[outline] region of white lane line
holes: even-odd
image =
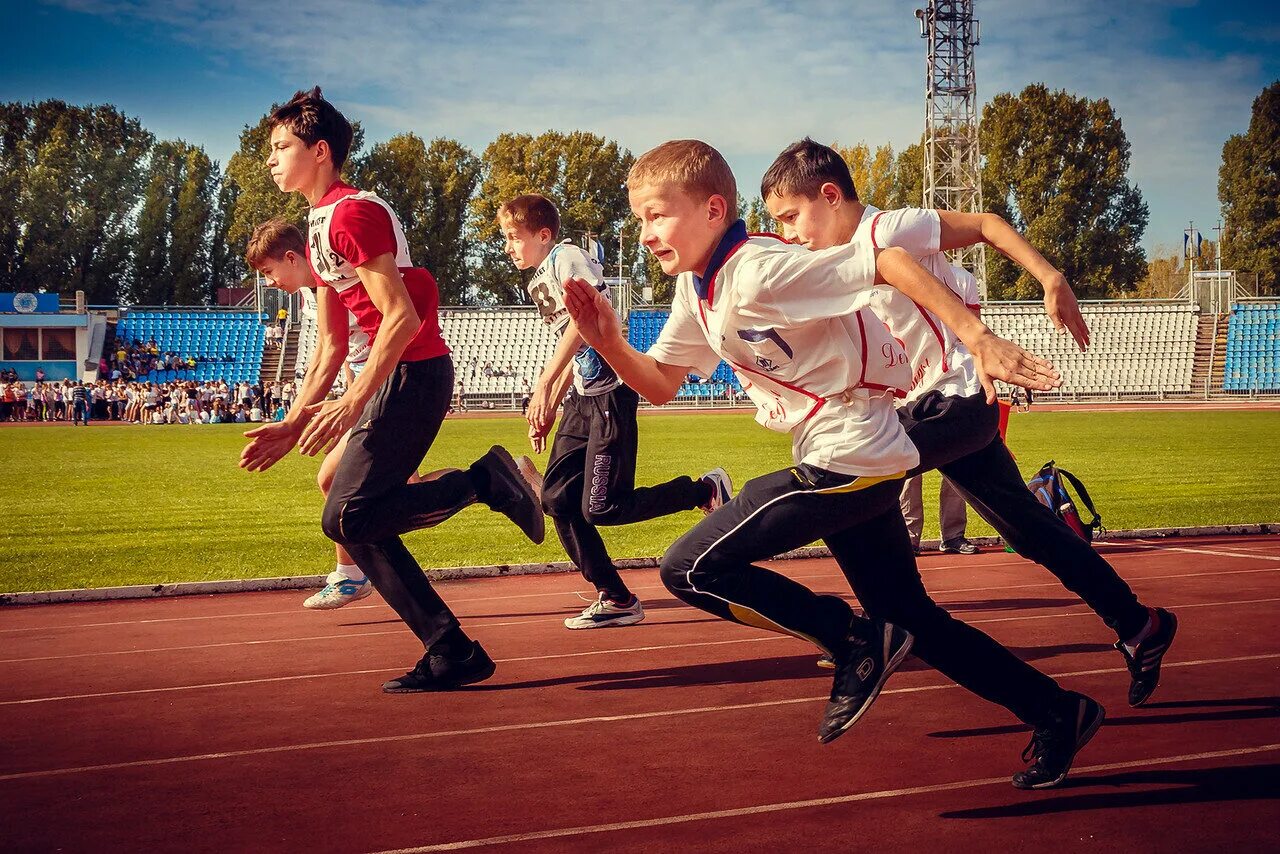
[[[579,725],[618,722],[785,706],[828,701],[828,695],[722,705],[660,710],[637,713],[511,724],[504,724],[453,730],[423,732],[247,749],[93,765],[20,772],[0,775],[0,782],[52,777],[95,772],[321,749],[459,737],[497,733],[569,727]],[[1280,652],[1255,655],[1166,663],[1161,666],[1165,669],[1280,659]],[[956,683],[936,684],[883,690],[880,695],[905,694],[959,688]],[[1126,668],[1099,668],[1095,669],[1048,674],[1055,679],[1127,672]]]
[[[424,854],[547,839],[585,836],[592,834],[622,831],[806,809],[867,801],[882,800],[1010,783],[1007,776],[957,781],[946,783],[787,802],[778,802],[746,807],[594,825],[547,830],[384,851],[379,854]],[[1260,754],[1280,750],[1280,744],[1266,744],[1258,746],[1101,764],[1072,768],[1076,775]]]
[[[1175,574],[1160,576],[1128,578],[1124,580],[1132,586],[1140,582],[1199,577],[1280,572],[1280,568],[1265,568],[1263,569],[1233,570]],[[1047,582],[1025,584],[964,588],[940,589],[932,589],[928,591],[932,597],[947,594],[969,592],[981,592],[995,590],[1006,590],[1026,588],[1049,587],[1064,587],[1060,579]],[[944,606],[948,603],[938,603]]]
[[[1182,547],[1171,547],[1166,550],[1176,552],[1230,557],[1246,559],[1276,561],[1280,561],[1280,556],[1255,554],[1243,554],[1236,552],[1230,552],[1218,550],[1201,549]]]
[[[59,701],[88,699],[217,688],[380,673],[387,673],[394,668],[388,666],[381,668],[283,676],[175,686],[137,689],[1,701],[0,706],[25,705]],[[789,636],[770,634],[762,637],[740,638],[727,640],[586,651],[570,653],[498,659],[494,663],[507,663],[664,650],[790,640]]]
[[[147,625],[180,622],[294,615],[304,614],[300,607],[286,610],[172,617],[70,624],[0,628],[0,634],[28,632],[73,630],[133,625]],[[480,597],[452,600],[451,605],[492,602],[524,599],[578,596],[582,591],[570,590]],[[935,566],[921,566],[920,573],[957,569],[967,569],[1018,565],[1023,562],[1016,554],[1007,554],[1004,560],[952,563]],[[823,573],[789,576],[796,580],[843,579],[843,575],[838,569]],[[370,605],[348,605],[342,609],[344,613],[365,609],[380,609],[390,613],[384,604]],[[1172,549],[1155,541],[1135,540],[1127,543],[1152,543],[1141,547],[1148,550],[1168,550]],[[634,586],[632,590],[662,590],[663,584]],[[1108,556],[1109,563],[1128,556],[1121,553]],[[455,580],[441,583],[451,585],[465,582]],[[806,558],[805,560],[825,560],[821,558]],[[1129,581],[1144,580],[1138,576]],[[1280,556],[1265,559],[1280,560]],[[639,572],[654,571],[640,568]],[[1249,555],[1232,555],[1240,558]],[[1103,543],[1113,545],[1123,543]],[[1034,565],[1026,561],[1027,566]]]
[[[301,637],[260,639],[165,647],[71,653],[55,655],[0,659],[0,665],[107,656],[116,656],[223,648],[241,646],[256,646],[402,634],[405,629],[398,627],[389,630]],[[1091,610],[983,619],[966,619],[963,621],[973,625],[998,622],[1095,616]],[[486,623],[480,622],[466,624],[467,630],[539,624],[556,624],[562,622],[560,617]],[[1278,597],[1247,600],[1224,601],[1161,606],[1172,610],[1194,608],[1266,603],[1280,601]],[[649,625],[678,625],[698,622],[702,617],[691,620],[652,620]],[[954,614],[986,613],[985,609],[960,609],[948,610]],[[700,613],[690,606],[681,604],[671,610]]]
[[[180,622],[295,615],[303,616],[307,613],[300,607],[286,610],[170,617],[85,623],[0,628],[0,634],[28,632],[74,630],[135,625],[139,626]],[[449,604],[453,606],[471,603],[482,603],[524,599],[563,597],[583,598],[584,591],[570,590],[454,599]],[[1010,565],[1010,561],[961,563],[932,567],[921,567],[921,572],[951,569]],[[843,575],[837,568],[824,573],[788,576],[795,580],[844,579]],[[383,604],[347,605],[342,608],[343,613],[367,609],[379,609],[387,613],[393,613]],[[632,590],[664,590],[664,586],[660,584],[632,586]],[[463,583],[458,581],[449,581],[439,585]],[[825,560],[820,557],[805,560]],[[639,568],[638,572],[653,571]]]
[[[972,625],[991,623],[1062,618],[1069,618],[1086,616],[1097,617],[1091,610],[1080,611],[1007,617],[963,621]],[[1222,602],[1197,603],[1163,606],[1176,611],[1194,608],[1223,606],[1230,605],[1244,605],[1280,602],[1280,597]],[[958,611],[954,613],[963,613]]]

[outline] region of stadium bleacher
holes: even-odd
[[[1237,303],[1232,306],[1228,322],[1227,339],[1224,361],[1223,389],[1227,391],[1280,391],[1280,303],[1255,304]]]
[[[1057,333],[1044,313],[1043,303],[989,303],[982,308],[982,318],[997,335],[1014,341],[1051,361],[1063,375],[1062,396],[1117,394],[1169,395],[1190,393],[1197,332],[1198,310],[1193,303],[1168,301],[1111,301],[1081,303],[1081,312],[1092,333],[1088,351],[1082,353],[1069,335]]]
[[[161,353],[171,352],[198,360],[194,370],[155,370],[139,377],[139,381],[164,382],[192,380],[199,381],[222,379],[230,382],[259,380],[265,339],[265,329],[258,314],[250,312],[124,310],[120,315],[115,336],[122,341],[145,343],[153,339]]]
[[[724,400],[730,389],[739,394],[743,391],[736,377],[728,365],[722,361],[710,377],[703,382],[685,382],[677,393],[677,400]],[[628,341],[636,350],[645,351],[656,341],[669,315],[669,311],[656,309],[652,310],[632,310],[628,320]]]
[[[1159,398],[1192,394],[1199,310],[1193,302],[1167,300],[1082,302],[1081,311],[1092,332],[1089,351],[1081,353],[1070,336],[1054,331],[1041,302],[987,303],[981,316],[996,333],[1050,359],[1063,374],[1063,387],[1048,398],[1085,399],[1106,396]],[[505,408],[518,400],[525,377],[532,383],[554,351],[554,340],[531,307],[441,309],[442,332],[454,352],[457,375],[464,383],[469,401],[488,399]],[[1230,319],[1223,390],[1280,390],[1280,303],[1234,305]],[[731,370],[722,362],[708,381],[684,383],[676,399],[692,404],[704,401],[723,401],[742,390]],[[666,309],[633,309],[628,320],[628,341],[639,350],[646,350],[657,338],[670,313]],[[303,311],[298,365],[305,365],[315,343],[314,317]],[[504,371],[510,365],[514,376],[483,376],[485,362]],[[471,367],[473,360],[478,364],[473,377]]]

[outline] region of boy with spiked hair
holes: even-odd
[[[546,326],[559,337],[555,351],[536,383],[526,415],[534,450],[540,453],[566,390],[570,387],[545,473],[543,504],[568,555],[597,592],[597,599],[579,614],[564,621],[569,630],[628,626],[644,620],[643,604],[627,587],[610,558],[596,526],[628,524],[702,506],[709,513],[731,496],[731,484],[724,470],[718,468],[696,480],[684,476],[650,487],[635,487],[638,396],[592,348],[584,345],[564,305],[563,281],[573,277],[585,281],[609,298],[600,263],[570,241],[559,242],[560,215],[551,200],[537,194],[524,194],[504,203],[496,213],[510,259],[519,270],[535,270],[527,289]]]
[[[974,357],[941,316],[891,288],[879,294],[871,306],[908,350],[915,380],[897,414],[922,459],[911,475],[937,468],[1017,553],[1046,567],[1095,611],[1118,636],[1116,644],[1132,674],[1128,697],[1131,707],[1145,703],[1158,685],[1161,662],[1176,633],[1177,617],[1166,609],[1145,607],[1107,561],[1028,491],[1000,434],[998,408],[990,395],[984,395]],[[881,211],[859,202],[848,167],[836,151],[806,138],[784,149],[766,173],[760,190],[772,216],[782,224],[785,235],[813,250],[869,242],[876,248],[900,247],[945,281],[955,273],[942,251],[987,242],[1029,271],[1044,287],[1046,312],[1057,329],[1069,332],[1083,350],[1090,335],[1066,278],[998,215],[920,209]]]
[[[310,203],[307,261],[318,289],[321,341],[294,405],[286,419],[251,431],[239,465],[253,472],[267,469],[297,445],[305,455],[330,450],[349,434],[322,513],[322,528],[329,538],[344,546],[378,591],[425,646],[426,653],[412,671],[382,686],[389,693],[447,690],[489,678],[495,665],[479,644],[468,637],[399,537],[406,532],[437,525],[470,504],[481,502],[511,518],[534,543],[544,538],[544,523],[537,492],[505,450],[497,445],[464,471],[449,472],[430,482],[406,483],[426,455],[446,414],[453,386],[453,364],[437,323],[438,293],[430,272],[412,265],[401,224],[383,200],[344,183],[339,176],[352,142],[352,127],[317,88],[296,95],[272,113],[268,169],[283,192],[301,192]],[[341,399],[324,402],[347,351],[346,311],[350,311],[373,342],[365,368]],[[249,260],[256,268],[274,251]]]
[[[766,427],[792,434],[795,466],[747,482],[739,494],[678,540],[664,555],[660,574],[669,590],[686,602],[723,618],[805,638],[831,653],[838,667],[819,731],[822,742],[832,741],[861,718],[913,645],[921,659],[984,698],[1001,704],[1033,726],[1077,731],[1080,710],[1091,710],[1083,732],[1055,753],[1036,785],[1055,785],[1064,778],[1075,754],[1102,721],[1101,707],[1081,695],[1069,693],[984,634],[954,619],[930,599],[920,581],[897,500],[903,474],[918,465],[918,454],[893,413],[893,397],[910,386],[911,372],[905,354],[881,321],[865,307],[878,283],[899,288],[946,319],[974,349],[982,369],[996,378],[1048,390],[1057,382],[1050,365],[991,333],[953,294],[899,249],[876,250],[865,240],[814,253],[771,236],[752,236],[732,214],[737,189],[730,169],[716,149],[692,139],[667,142],[639,157],[628,178],[629,203],[641,223],[641,240],[668,274],[679,275],[671,317],[647,355],[628,346],[616,317],[596,291],[578,279],[566,283],[566,302],[580,333],[632,387],[656,404],[670,400],[687,372],[710,373],[722,357],[732,366],[758,410],[756,419]],[[867,612],[863,619],[838,597],[824,596],[755,563],[817,539],[825,540]],[[1015,785],[1025,784],[1031,769],[1015,775]]]

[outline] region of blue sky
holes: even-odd
[[[401,131],[457,138],[478,152],[499,132],[584,129],[615,139],[637,154],[666,138],[696,136],[722,149],[748,192],[780,148],[805,133],[823,141],[910,144],[923,128],[924,44],[912,13],[919,3],[890,0],[649,0],[587,4],[518,0],[461,2],[302,0],[277,5],[254,0],[57,0],[16,2],[1,1],[10,32],[0,63],[0,101],[58,98],[77,103],[110,102],[140,119],[158,136],[198,142],[222,162],[235,150],[239,129],[300,87],[316,83],[377,142]],[[1180,244],[1181,229],[1193,218],[1209,237],[1218,217],[1217,176],[1223,140],[1247,127],[1252,99],[1280,75],[1280,25],[1263,3],[1123,0],[976,0],[983,38],[976,57],[980,99],[1036,82],[1113,102],[1133,146],[1131,172],[1152,210],[1144,244],[1150,249]]]

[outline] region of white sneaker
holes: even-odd
[[[631,605],[622,606],[609,601],[602,592],[598,599],[594,601],[578,615],[564,620],[565,628],[576,630],[626,626],[641,622],[644,618],[644,611],[639,599],[633,595]]]
[[[705,513],[710,514],[731,500],[733,496],[733,486],[731,478],[723,468],[717,468],[701,476],[701,480],[709,482],[713,489],[713,494],[707,503],[699,506]]]
[[[528,455],[521,455],[515,459],[517,469],[521,475],[530,486],[540,504],[544,483],[544,478]]]
[[[364,598],[372,594],[374,588],[367,578],[357,581],[345,579],[327,584],[323,589],[305,600],[303,606],[309,609],[335,609]]]

